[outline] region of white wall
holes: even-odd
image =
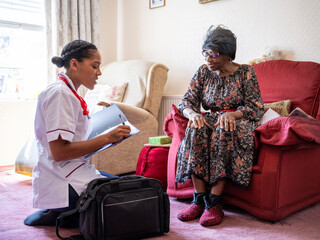
[[[13,165],[18,154],[33,132],[34,119],[36,107],[36,101],[0,101],[0,107],[1,111],[0,116],[0,165]]]
[[[201,48],[204,35],[209,26],[221,24],[225,25],[237,35],[238,43],[236,62],[246,64],[249,60],[263,56],[266,47],[276,47],[286,52],[289,59],[295,60],[320,62],[320,33],[319,29],[320,23],[320,0],[309,0],[305,1],[295,0],[220,0],[205,4],[199,4],[197,0],[166,0],[166,6],[154,9],[149,9],[149,0],[118,0],[116,4],[109,4],[115,0],[100,0],[100,13],[107,13],[112,11],[118,14],[117,22],[105,16],[101,20],[100,25],[112,24],[117,26],[116,41],[109,43],[108,37],[115,39],[114,32],[101,31],[100,44],[104,48],[101,50],[105,63],[114,60],[140,58],[163,63],[169,67],[168,81],[165,88],[165,95],[178,95],[184,93],[191,78],[203,60],[201,53]],[[110,50],[114,56],[109,58]],[[117,50],[116,57],[112,51]]]
[[[117,11],[118,7],[117,0],[100,0],[99,17],[99,34],[100,44],[97,45],[101,53],[103,53],[102,59],[103,63],[108,63],[117,59],[117,25],[118,27],[117,21],[118,15]]]

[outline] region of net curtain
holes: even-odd
[[[48,84],[57,80],[57,72],[62,70],[57,68],[51,62],[51,58],[54,56],[59,56],[64,45],[73,40],[79,39],[88,41],[93,43],[98,47],[98,6],[99,0],[45,0],[46,23],[48,56]]]

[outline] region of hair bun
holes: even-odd
[[[62,58],[60,57],[55,56],[55,58],[54,56],[51,60],[51,62],[57,66],[59,68],[60,68],[64,66],[64,62]]]

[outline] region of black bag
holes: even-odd
[[[61,239],[84,239],[88,240],[117,239],[139,239],[145,237],[157,236],[169,231],[169,226],[170,204],[168,196],[163,190],[161,182],[155,179],[147,178],[140,176],[125,176],[114,178],[100,178],[92,180],[88,185],[86,191],[81,194],[77,203],[77,208],[61,214],[57,219],[56,228],[56,234]],[[79,227],[81,235],[73,236],[66,238],[62,238],[59,233],[60,220],[78,212],[80,213],[80,218]]]

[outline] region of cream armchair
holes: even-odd
[[[158,127],[157,117],[163,91],[167,78],[168,68],[161,64],[140,60],[128,60],[113,62],[101,68],[102,74],[99,79],[99,84],[113,84],[128,83],[126,91],[122,101],[116,103],[126,116],[130,123],[137,127],[141,132],[129,138],[117,145],[91,156],[90,161],[98,170],[117,175],[136,171],[136,166],[140,151],[147,142],[149,137],[157,135]]]

